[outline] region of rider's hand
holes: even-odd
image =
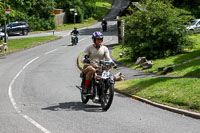
[[[88,59],[84,59],[84,61],[82,62],[90,64],[90,60]]]
[[[116,69],[117,68],[117,64],[114,64],[113,68]]]

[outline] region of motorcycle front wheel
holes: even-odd
[[[114,86],[112,83],[108,88],[108,89],[103,91],[102,93],[101,100],[101,105],[103,110],[106,111],[109,109],[112,103],[114,94]]]
[[[81,97],[82,103],[86,104],[89,100],[89,97],[85,96],[81,91]]]

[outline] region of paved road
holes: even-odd
[[[23,51],[5,56],[0,57],[0,78],[1,76],[0,85],[1,83],[0,92],[0,132],[3,133],[59,133],[120,133],[124,132],[129,133],[199,133],[200,129],[200,121],[154,107],[126,97],[117,93],[115,93],[113,104],[107,112],[102,112],[100,105],[90,102],[86,105],[82,104],[79,91],[75,86],[80,84],[79,71],[76,64],[76,59],[85,47],[92,44],[91,37],[92,32],[100,29],[100,22],[92,26],[81,30],[80,43],[76,46],[70,46],[70,37],[68,35],[61,39]],[[117,42],[116,25],[116,21],[109,21],[109,32],[105,34],[104,41],[108,44],[113,44]],[[121,2],[121,0],[116,0],[116,4]]]

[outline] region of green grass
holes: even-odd
[[[180,64],[175,66],[173,72],[169,73],[169,75],[174,75],[189,76],[186,78],[180,78],[158,77],[145,78],[116,82],[115,87],[120,90],[126,93],[131,94],[137,95],[155,102],[183,109],[194,111],[200,113],[200,88],[199,86],[200,82],[200,78],[188,78],[191,77],[200,77],[200,59],[199,59],[183,64],[182,63],[200,56],[200,34],[194,35],[189,37],[196,43],[195,47],[191,50],[186,49],[184,53],[166,58],[159,59],[153,60],[154,66],[150,69],[144,70],[142,71],[148,72],[152,72],[156,71],[160,67],[166,67],[171,65]],[[112,56],[117,60],[130,67],[134,69],[143,70],[138,64],[138,66],[128,57],[119,58],[119,53],[124,52],[120,45],[114,47],[112,52]]]
[[[112,52],[112,56],[117,60],[121,62],[125,65],[138,70],[142,70],[146,72],[153,72],[157,71],[159,67],[165,67],[182,63],[189,60],[193,59],[196,57],[200,56],[200,34],[191,36],[191,39],[196,42],[196,43],[195,47],[191,50],[185,50],[185,52],[181,54],[164,58],[152,60],[154,64],[152,68],[144,70],[138,65],[135,65],[135,62],[131,61],[132,60],[128,57],[126,57],[120,58],[119,55],[122,51],[123,50],[120,45],[116,46],[114,50]],[[186,64],[174,67],[174,71],[171,73],[169,73],[169,75],[173,74],[177,75],[186,76],[193,76],[191,73],[192,71],[195,77],[196,76],[200,77],[200,73],[198,73],[200,69],[199,65],[200,65],[198,62],[199,60],[196,61],[193,61],[189,63],[186,63]],[[150,60],[152,59],[147,59]]]
[[[95,13],[95,18],[98,19],[103,18],[108,11],[110,10],[113,2],[113,0],[103,0],[96,2],[97,11],[96,9]]]
[[[55,36],[43,36],[41,37],[35,37],[29,38],[13,39],[9,39],[7,43],[8,43],[8,49],[7,53],[13,52],[19,50],[28,48],[34,46],[39,45],[39,44],[54,40],[59,38],[61,37]],[[0,54],[3,54],[1,51]]]
[[[81,69],[82,68],[83,68],[84,65],[81,61],[81,60],[83,53],[80,53],[79,57],[78,58],[78,63]]]
[[[200,113],[200,89],[199,85],[200,83],[200,79],[190,78],[177,78],[156,77],[152,78],[146,78],[131,80],[116,82],[115,87],[116,88],[126,93],[132,94],[133,95],[137,95],[155,102],[171,106],[176,107],[183,109],[195,111]]]
[[[64,24],[60,26],[59,26],[55,29],[56,31],[61,30],[66,30],[73,29],[75,27],[79,28],[82,27],[91,25],[95,23],[96,22],[98,21],[93,18],[90,18],[85,20],[84,21],[83,23],[69,24]]]

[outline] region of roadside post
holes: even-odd
[[[74,25],[76,22],[76,17],[78,14],[76,9],[75,8],[71,8],[70,11],[73,12],[74,16]]]
[[[7,7],[6,9],[6,4],[5,0],[0,0],[0,1],[4,1],[4,9],[5,13],[4,22],[4,42],[2,48],[3,53],[4,52],[7,51],[8,48],[7,43],[7,26],[6,25],[7,15],[11,14],[10,13],[10,11]]]
[[[124,47],[124,43],[125,29],[125,20],[123,20],[125,19],[121,20],[121,31],[122,43],[122,47]]]
[[[124,46],[124,42],[125,30],[125,20],[122,19],[122,20],[118,17],[120,16],[115,17],[117,18],[117,22],[118,32],[118,43],[119,43],[123,44],[121,45]]]
[[[4,26],[4,34],[5,32],[4,37],[4,43],[7,43],[7,36],[6,38],[7,32],[7,28],[6,24],[7,16],[5,17]],[[5,15],[9,15],[10,14],[10,10],[7,8],[5,8]]]

